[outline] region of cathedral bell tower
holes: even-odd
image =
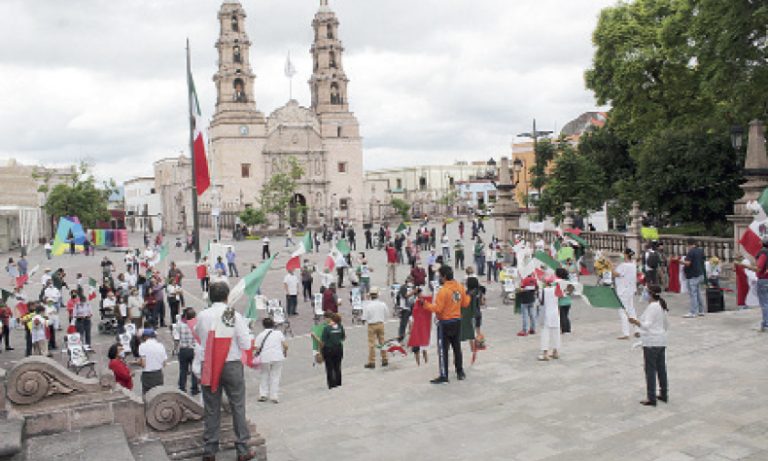
[[[226,111],[256,111],[256,105],[254,95],[254,81],[256,77],[251,68],[249,50],[251,43],[245,30],[245,21],[246,13],[239,2],[230,0],[223,3],[218,14],[218,18],[220,25],[220,36],[215,45],[218,51],[218,70],[213,78],[217,91],[216,111],[217,115]]]
[[[330,8],[327,0],[321,0],[321,5],[312,23],[314,31],[314,42],[311,48],[313,59],[313,73],[309,82],[312,95],[312,107],[316,113],[339,112],[348,112],[347,88],[348,80],[343,68],[342,56],[344,49],[338,35],[339,22],[334,13]]]

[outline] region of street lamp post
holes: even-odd
[[[554,131],[542,130],[537,130],[536,125],[536,120],[534,117],[532,127],[532,132],[528,133],[521,133],[517,136],[524,137],[529,137],[533,139],[533,143],[534,157],[536,160],[537,165],[539,161],[538,150],[538,137],[550,135]],[[537,203],[537,207],[539,216],[539,221],[543,221],[543,215],[541,210]],[[542,198],[541,197],[541,187],[537,188],[538,197],[537,202]]]

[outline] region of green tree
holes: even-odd
[[[240,214],[239,217],[242,223],[249,227],[255,226],[262,225],[267,223],[267,218],[265,213],[260,209],[249,207]]]
[[[455,189],[450,189],[438,200],[438,204],[445,206],[448,215],[452,215],[454,206],[458,200],[458,191]]]
[[[560,153],[555,159],[539,204],[541,212],[549,216],[553,216],[559,221],[563,215],[564,204],[570,201],[575,210],[583,215],[601,208],[603,201],[601,190],[604,179],[602,170],[585,156],[581,155],[567,143],[561,143],[558,149]]]
[[[259,198],[261,209],[264,213],[277,215],[278,220],[278,227],[283,228],[289,214],[292,200],[296,192],[298,184],[298,180],[303,176],[304,170],[298,162],[295,157],[291,157],[279,167],[277,171],[273,171],[269,179],[265,182],[260,191]]]
[[[46,212],[54,217],[77,216],[85,228],[93,228],[98,220],[109,220],[108,201],[109,197],[116,189],[115,181],[103,182],[100,187],[96,185],[96,180],[91,172],[90,164],[82,162],[77,166],[72,166],[66,182],[56,185],[50,190],[47,183],[41,186],[41,192],[47,192],[45,207]]]
[[[405,221],[407,221],[409,217],[408,215],[411,205],[405,201],[401,199],[397,198],[392,198],[390,204],[394,209],[397,214]]]

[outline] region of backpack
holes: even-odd
[[[658,252],[653,251],[648,253],[648,255],[646,259],[646,266],[651,270],[655,270],[659,267],[660,263],[660,257],[658,253]]]

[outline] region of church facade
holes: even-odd
[[[321,5],[312,22],[314,40],[310,49],[313,59],[313,72],[309,82],[311,90],[311,105],[305,108],[292,99],[266,116],[258,108],[254,95],[254,87],[257,83],[250,60],[249,50],[251,43],[245,30],[246,13],[238,1],[225,1],[219,11],[220,36],[215,45],[218,51],[218,70],[213,78],[217,95],[215,110],[209,129],[209,158],[214,185],[200,198],[203,206],[215,209],[236,210],[259,206],[258,192],[271,175],[286,169],[292,157],[304,169],[292,202],[292,222],[312,226],[331,222],[335,219],[361,223],[365,207],[362,144],[358,121],[350,109],[347,93],[348,80],[343,67],[343,46],[339,38],[339,21],[325,0],[321,0]]]

